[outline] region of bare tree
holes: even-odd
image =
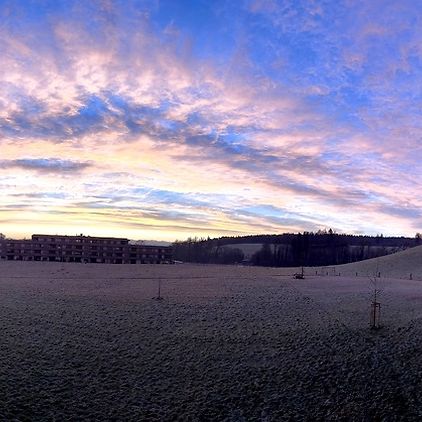
[[[371,296],[372,296],[370,318],[370,329],[378,329],[381,327],[380,322],[380,313],[381,305],[379,301],[379,297],[382,291],[380,284],[381,278],[381,274],[379,270],[379,261],[377,260],[376,268],[373,274],[368,275],[371,285],[371,291],[372,289]]]
[[[162,281],[161,278],[158,278],[158,285],[157,283],[158,290],[158,294],[154,299],[159,301],[163,300],[163,297],[161,295],[161,285]]]

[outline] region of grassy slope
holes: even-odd
[[[376,272],[380,272],[382,277],[397,278],[410,278],[411,273],[413,278],[422,280],[422,246],[419,246],[385,256],[353,263],[335,266],[336,273],[347,276],[354,276],[357,272],[359,276],[364,276],[376,274]],[[334,266],[330,267],[321,267],[308,269],[309,274],[313,274],[313,271],[332,273]]]

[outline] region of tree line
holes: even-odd
[[[203,263],[224,264],[233,264],[242,262],[244,259],[244,254],[242,250],[238,248],[234,248],[223,245],[219,243],[218,239],[212,239],[198,238],[189,238],[185,241],[176,241],[172,244],[173,254],[173,259],[185,262]]]
[[[189,238],[185,241],[176,241],[173,245],[173,251],[174,259],[186,262],[223,264],[250,263],[251,265],[288,267],[293,266],[313,266],[336,265],[382,256],[393,252],[422,244],[422,235],[418,232],[414,238],[404,237],[385,237],[381,234],[376,236],[370,236],[343,234],[339,234],[330,229],[316,232],[291,233],[267,235],[261,235],[212,238]],[[262,244],[261,248],[246,260],[241,246],[245,244]]]

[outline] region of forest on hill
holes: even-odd
[[[213,238],[189,238],[185,241],[177,241],[173,243],[173,255],[175,260],[186,262],[224,264],[242,263],[251,265],[284,267],[338,265],[382,256],[422,244],[422,236],[419,232],[413,238],[407,237],[385,237],[381,235],[374,236],[339,234],[330,229],[316,232],[273,234]],[[247,256],[241,246],[246,244],[257,244],[257,249],[251,256]]]

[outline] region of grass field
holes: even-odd
[[[309,276],[302,280],[292,280],[293,269],[181,265],[161,266],[34,263],[0,262],[0,326],[2,337],[0,344],[0,420],[232,420],[371,420],[375,418],[417,420],[422,417],[422,393],[419,386],[422,370],[420,363],[421,347],[422,283],[415,280],[380,279],[383,329],[376,331],[369,330],[370,284],[367,277],[333,277]],[[161,279],[163,301],[154,300]]]

